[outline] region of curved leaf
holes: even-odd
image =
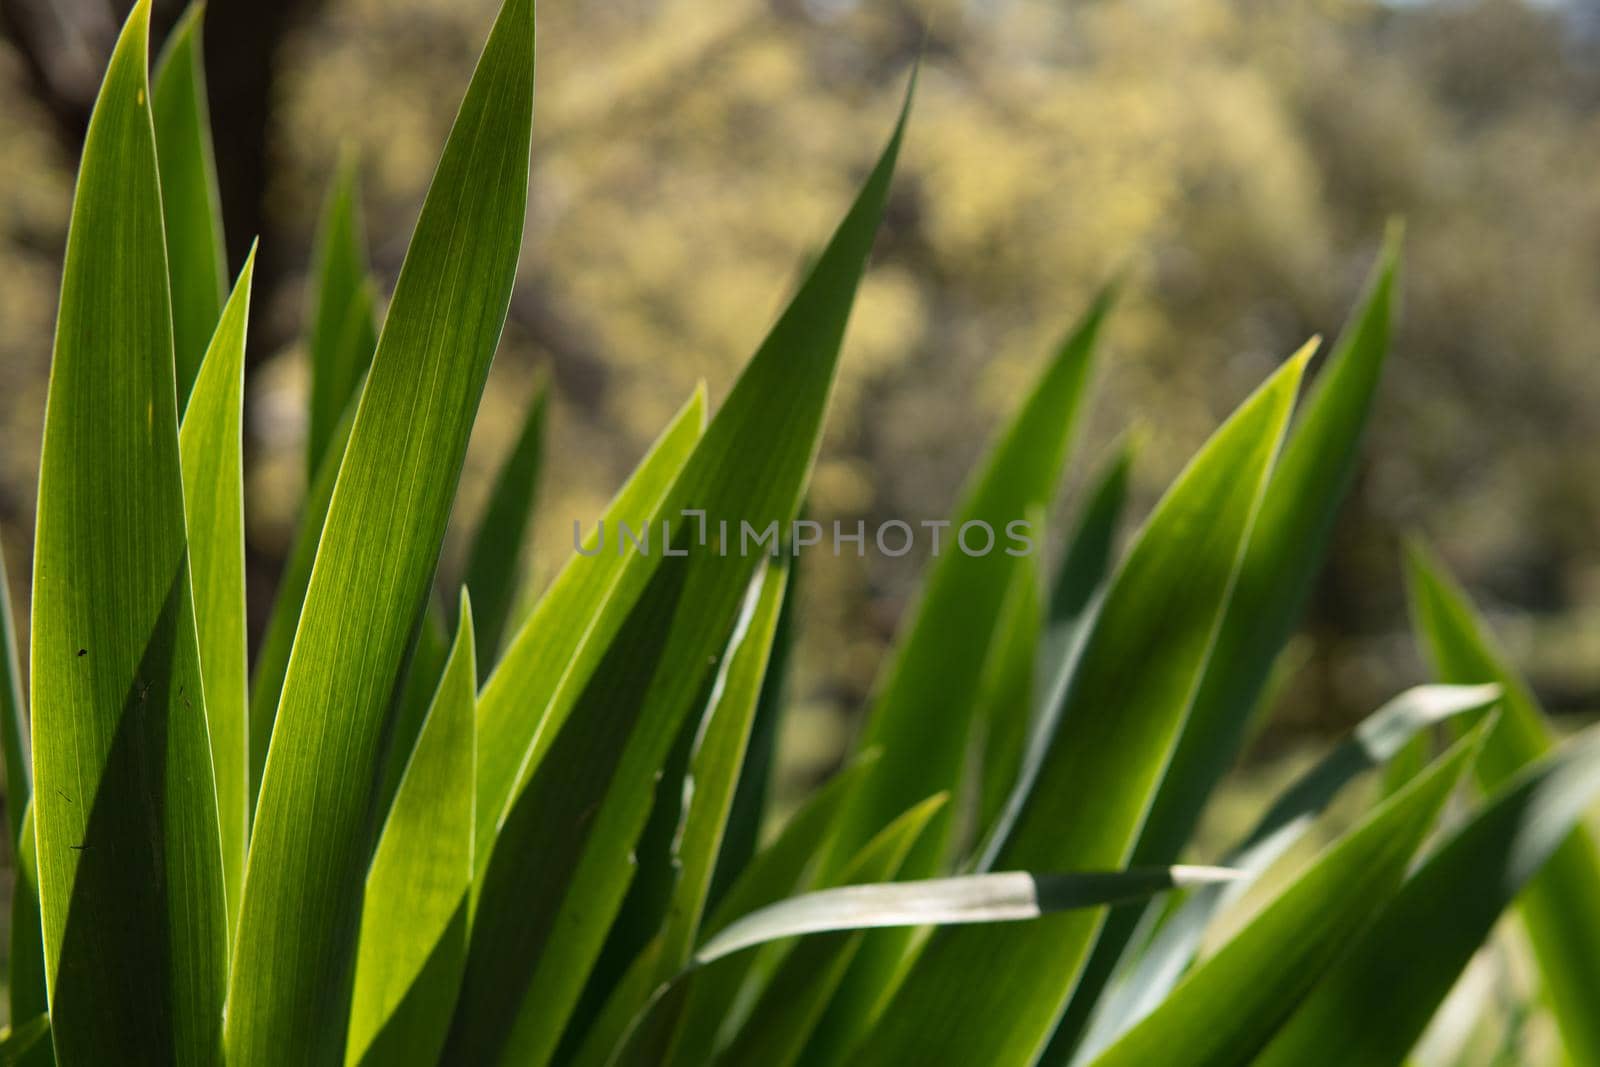
[[[227,924],[217,815],[189,574],[161,200],[146,73],[149,3],[140,0],[121,32],[90,121],[69,231],[40,467],[30,670],[40,900],[53,1039],[62,1062],[202,1062],[214,1054],[224,992]]]
[[[867,750],[810,796],[786,824],[772,844],[760,850],[713,909],[702,929],[702,936],[714,935],[733,921],[770,904],[805,890],[817,874],[815,858],[824,853],[830,834],[837,831],[836,815],[842,804],[877,763],[877,750]],[[704,1064],[716,1046],[730,1007],[751,973],[757,953],[726,957],[687,976],[680,1014],[673,1032],[668,1057],[651,1057],[672,1064]],[[670,1009],[657,1005],[650,1010],[664,1014]]]
[[[491,846],[515,789],[547,748],[660,557],[608,551],[591,532],[582,551],[567,562],[536,605],[481,690],[478,707],[479,744],[476,861],[480,876],[492,850]],[[612,532],[623,522],[635,529],[646,526],[679,474],[703,429],[705,391],[699,387],[662,433],[609,505],[601,521]]]
[[[1256,1063],[1262,1067],[1282,1067],[1337,1063],[1343,1067],[1377,1067],[1402,1061],[1504,909],[1563,845],[1600,790],[1600,732],[1592,728],[1512,778],[1470,821],[1448,837],[1386,904],[1373,923],[1353,941],[1279,1031]]]
[[[249,698],[249,732],[248,749],[250,761],[249,797],[253,814],[293,643],[344,450],[354,420],[355,404],[351,404],[337,428],[333,441],[308,488],[257,655]]]
[[[1303,774],[1281,794],[1239,846],[1226,854],[1221,863],[1243,875],[1237,882],[1196,890],[1166,917],[1150,938],[1135,937],[1132,944],[1138,948],[1130,969],[1108,986],[1077,1054],[1078,1063],[1089,1059],[1161,1004],[1194,961],[1214,915],[1237,898],[1299,839],[1346,785],[1367,770],[1386,765],[1429,728],[1452,717],[1490,706],[1500,697],[1498,686],[1420,686],[1404,692],[1364,719],[1354,733]],[[1157,914],[1147,909],[1146,922]]]
[[[980,677],[1017,556],[999,550],[977,555],[948,550],[936,560],[861,734],[860,745],[883,749],[882,764],[847,811],[830,860],[836,868],[900,811],[934,792],[957,789],[964,766]],[[1109,288],[1100,294],[1058,349],[977,474],[951,526],[951,538],[968,522],[986,522],[1000,539],[1008,525],[1046,507],[1059,481],[1092,365],[1096,343],[1114,296]],[[947,818],[943,816],[906,867],[914,875],[930,874],[940,866],[946,852]]]
[[[727,934],[746,938],[741,948],[758,943],[790,936],[785,927],[795,935],[838,931],[835,936],[811,937],[794,946],[778,967],[728,1048],[721,1052],[716,1062],[733,1065],[758,1063],[772,1067],[788,1067],[803,1053],[806,1039],[843,978],[863,940],[866,926],[828,924],[825,917],[829,904],[820,898],[854,889],[865,895],[896,886],[870,884],[893,878],[949,795],[940,793],[915,806],[884,828],[864,847],[841,874],[841,888],[780,903],[730,925],[701,950],[706,962],[717,957],[710,955]],[[750,925],[760,923],[765,915],[771,937],[762,936]],[[834,920],[846,919],[848,909],[838,909]],[[812,906],[807,917],[799,914],[809,901]]]
[[[1155,1062],[1177,1047],[1193,1067],[1221,1067],[1250,1060],[1336,957],[1393,894],[1461,776],[1481,746],[1481,732],[1462,741],[1413,782],[1375,809],[1366,819],[1323,853],[1322,857],[1271,902],[1246,927],[1192,973],[1156,1009],[1094,1061],[1097,1067],[1127,1067]],[[1345,1024],[1358,1029],[1366,1020],[1357,1014]]]
[[[711,698],[709,710],[694,740],[685,789],[688,804],[674,843],[674,862],[679,876],[662,930],[661,977],[666,978],[691,958],[706,905],[709,886],[743,760],[788,583],[788,568],[782,559],[775,559],[752,585],[751,596],[737,626]]]
[[[904,926],[980,924],[1029,920],[1064,910],[1089,908],[1146,897],[1172,889],[1228,882],[1239,876],[1234,870],[1217,867],[1177,866],[1166,868],[1048,874],[1015,871],[873,885],[846,885],[787,899],[751,914],[726,927],[697,951],[693,961],[699,966],[762,942],[813,933]]]

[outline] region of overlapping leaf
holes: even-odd
[[[179,413],[183,413],[223,309],[227,271],[201,45],[204,5],[192,2],[171,32],[156,65],[152,89],[152,111],[156,137],[172,303],[172,325]]]
[[[548,391],[542,381],[532,397],[519,435],[500,468],[470,548],[465,568],[465,582],[475,604],[475,628],[480,642],[479,671],[485,678],[498,656],[519,583],[518,578],[525,539],[539,476]]]
[[[832,858],[837,868],[891,818],[934,792],[957,788],[965,760],[980,677],[1017,557],[1002,549],[970,555],[947,544],[934,565],[862,732],[860,744],[883,748],[882,764],[846,813]],[[970,522],[986,522],[1001,544],[1008,526],[1047,506],[1059,480],[1090,373],[1097,340],[1113,299],[1109,289],[1098,297],[1059,348],[976,477],[946,535],[947,542]],[[944,859],[947,819],[940,819],[906,867],[911,875],[933,873]]]
[[[1600,790],[1600,732],[1592,729],[1512,777],[1478,814],[1448,838],[1385,905],[1372,924],[1353,941],[1278,1032],[1256,1063],[1265,1067],[1305,1067],[1326,1064],[1344,1067],[1378,1067],[1402,1061],[1504,909],[1564,844]],[[1574,1062],[1584,1062],[1580,1045]]]
[[[1248,1062],[1352,938],[1362,930],[1401,883],[1413,857],[1434,824],[1445,801],[1478,750],[1482,733],[1463,740],[1433,767],[1388,800],[1333,846],[1238,934],[1184,980],[1157,1009],[1092,1062],[1098,1067],[1126,1067],[1158,1061],[1168,1050],[1183,1048],[1186,1062],[1205,1067]]]
[[[242,441],[244,358],[255,252],[251,250],[201,364],[179,434],[194,605],[220,830],[224,880],[231,931],[238,909],[248,833],[248,738]]]
[[[579,554],[568,561],[524,623],[481,691],[478,707],[479,744],[476,861],[481,871],[513,794],[546,749],[661,557],[635,552],[625,555],[600,543],[598,530],[643,529],[660,506],[704,429],[705,391],[699,388],[663,432],[609,506]]]
[[[62,1062],[205,1062],[215,1053],[225,981],[227,924],[218,828],[187,552],[162,204],[146,72],[149,3],[140,0],[119,36],[89,125],[69,229],[40,468],[30,671],[40,900],[54,1045]]]
[[[472,423],[509,302],[525,209],[531,126],[534,24],[532,0],[507,0],[498,17],[441,158],[398,281],[334,488],[288,666],[257,804],[229,990],[226,1036],[229,1063],[331,1063],[341,1056],[345,1029],[342,1009],[370,835],[368,819],[385,715],[404,660],[412,626],[427,598]]]
[[[1239,571],[1238,580],[1189,716],[1139,834],[1131,864],[1172,863],[1190,836],[1208,797],[1239,751],[1272,666],[1293,631],[1318,569],[1340,503],[1357,466],[1360,441],[1387,351],[1399,249],[1399,232],[1391,233],[1364,298],[1307,399],[1270,482]],[[1067,1057],[1139,918],[1139,908],[1111,913],[1050,1049],[1051,1059]]]
[[[1285,365],[1219,429],[1163,498],[1113,580],[1065,699],[1053,737],[1019,793],[982,867],[1027,870],[1111,869],[1124,865],[1198,685],[1309,354],[1309,346]],[[852,1063],[944,1061],[1000,1065],[1028,1063],[1040,1052],[1077,976],[1101,915],[1083,911],[1029,927],[951,928],[935,934]],[[966,1026],[965,1019],[985,1018],[983,1027]]]
[[[1162,1002],[1195,959],[1214,915],[1237,898],[1296,842],[1347,784],[1368,770],[1384,766],[1409,747],[1409,741],[1447,719],[1494,704],[1501,692],[1497,686],[1420,686],[1401,694],[1368,717],[1351,735],[1297,779],[1275,801],[1239,846],[1229,852],[1221,862],[1242,875],[1236,882],[1196,890],[1167,915],[1148,909],[1143,922],[1152,925],[1161,920],[1153,935],[1132,939],[1130,967],[1106,988],[1074,1062],[1086,1062]]]
[[[250,803],[253,813],[295,635],[343,454],[354,419],[354,403],[336,428],[334,439],[308,488],[284,565],[253,670],[249,702]]]
[[[464,593],[453,646],[380,835],[366,881],[345,1060],[347,1064],[395,1065],[436,1063],[445,1038],[465,958],[474,825],[475,701],[474,627],[469,594]]]
[[[1577,1064],[1600,1065],[1600,1014],[1594,1011],[1594,990],[1600,987],[1600,856],[1592,830],[1580,824],[1552,856],[1518,900],[1518,910],[1527,928],[1568,1056]],[[1494,644],[1465,595],[1419,545],[1409,553],[1408,574],[1413,616],[1420,640],[1441,680],[1459,683],[1488,682],[1504,689],[1503,712],[1478,764],[1478,783],[1491,793],[1554,747],[1553,735],[1529,686]]]
[[[463,993],[447,1055],[461,1060],[542,1063],[552,1054],[630,879],[629,855],[651,809],[655,780],[714,655],[725,642],[762,549],[744,550],[743,528],[775,532],[796,515],[814,457],[850,308],[878,227],[904,126],[902,118],[851,210],[707,429],[658,512],[655,573],[605,656],[629,668],[597,666],[570,717],[557,728],[548,725],[512,797],[483,880]],[[528,876],[544,862],[573,871],[570,880],[529,900]],[[574,762],[590,766],[582,783],[572,782]],[[703,527],[685,512],[703,512]]]
[[[731,1065],[758,1063],[775,1067],[787,1067],[800,1057],[808,1037],[860,947],[867,928],[886,916],[886,911],[873,912],[872,893],[877,890],[880,909],[883,893],[905,892],[902,887],[886,882],[895,877],[929,822],[946,803],[949,795],[940,793],[916,805],[877,834],[843,870],[838,888],[787,900],[735,922],[700,948],[695,961],[702,964],[755,944],[801,934],[815,934],[795,946],[778,967],[728,1048],[722,1051],[716,1062]]]

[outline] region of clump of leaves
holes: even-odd
[[[1287,361],[1213,434],[1119,555],[1115,550],[1130,454],[1117,455],[1086,499],[1049,596],[1035,555],[950,551],[936,557],[850,762],[761,843],[793,580],[789,553],[723,552],[693,533],[695,512],[765,530],[799,512],[850,311],[890,187],[907,115],[795,295],[709,422],[703,391],[689,398],[606,510],[606,525],[663,530],[655,552],[635,543],[574,554],[524,620],[510,609],[539,459],[544,397],[536,398],[475,535],[452,624],[433,589],[440,545],[517,266],[530,156],[535,38],[532,0],[506,0],[460,107],[382,324],[363,254],[353,171],[342,169],[321,228],[311,298],[310,489],[262,649],[246,677],[240,432],[252,260],[226,293],[195,14],[185,19],[148,77],[148,1],[141,0],[122,31],[89,126],[71,221],[42,455],[26,706],[5,602],[3,739],[18,870],[6,1056],[25,1062],[303,1064],[1400,1063],[1503,909],[1518,901],[1571,1060],[1600,1064],[1600,865],[1580,818],[1600,784],[1600,736],[1555,745],[1530,693],[1490,645],[1461,595],[1419,549],[1412,572],[1418,625],[1443,682],[1397,696],[1292,786],[1218,867],[1178,866],[1204,804],[1233,760],[1308,590],[1351,471],[1387,344],[1397,250],[1390,244],[1351,326],[1301,400],[1312,344]],[[1067,335],[974,478],[953,523],[1005,524],[1043,512],[1061,481],[1112,297],[1108,290]],[[1448,720],[1457,740],[1406,777],[1211,953],[1201,951],[1210,925],[1353,779],[1415,747]],[[1438,837],[1440,812],[1471,769],[1483,799]]]

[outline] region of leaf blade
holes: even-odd
[[[1103,869],[1124,863],[1209,653],[1309,352],[1309,345],[1281,368],[1213,435],[1158,505],[1112,581],[1063,705],[1054,736],[1020,789],[979,869]],[[1028,1062],[1042,1050],[1090,946],[1099,915],[1085,912],[1026,929],[937,930],[851,1062],[910,1062],[933,1056],[1001,1065]],[[958,1019],[975,1010],[991,1021],[984,1028],[962,1028]],[[1097,797],[1092,819],[1073,801],[1084,794]]]
[[[179,412],[183,413],[223,308],[226,291],[226,259],[202,55],[203,3],[191,3],[171,32],[156,65],[151,90],[167,246]]]
[[[1526,767],[1551,752],[1555,741],[1531,688],[1494,644],[1464,593],[1420,544],[1413,543],[1408,554],[1407,574],[1414,623],[1438,677],[1452,682],[1493,682],[1503,689],[1502,714],[1485,744],[1477,775],[1480,786],[1492,795]],[[1600,853],[1592,830],[1581,823],[1535,876],[1518,901],[1518,911],[1527,928],[1568,1054],[1578,1063],[1600,1064],[1600,1020],[1592,1009],[1593,990],[1600,984]]]
[[[216,791],[230,935],[237,917],[248,831],[248,720],[242,445],[244,356],[255,252],[252,248],[203,359],[179,431],[186,522],[190,535],[190,567],[213,776]]]
[[[971,556],[958,551],[941,556],[926,581],[925,590],[861,735],[860,744],[883,749],[882,764],[848,810],[831,860],[836,866],[861,847],[877,829],[925,795],[958,788],[984,659],[1016,559],[1002,551]],[[1102,291],[1064,339],[966,493],[952,529],[977,520],[1001,528],[1045,507],[1059,480],[1092,366],[1096,343],[1113,299],[1113,290]],[[933,872],[943,860],[948,826],[936,826],[906,869],[915,876]],[[925,728],[930,715],[944,725],[938,731]]]
[[[1390,764],[1414,737],[1449,718],[1492,705],[1499,696],[1498,686],[1422,686],[1406,691],[1373,713],[1346,739],[1284,790],[1242,842],[1220,861],[1243,875],[1235,883],[1196,890],[1169,915],[1139,951],[1132,967],[1107,987],[1073,1062],[1088,1061],[1163,1002],[1196,957],[1212,917],[1239,896],[1303,834],[1345,785],[1367,770]]]
[[[1513,778],[1486,806],[1442,844],[1391,899],[1375,921],[1349,947],[1280,1030],[1257,1062],[1266,1066],[1326,1063],[1335,1046],[1339,1064],[1384,1065],[1402,1060],[1502,911],[1568,838],[1600,787],[1600,734],[1592,728]],[[1364,1020],[1359,1028],[1346,1024],[1352,1016]]]
[[[1247,926],[1190,975],[1154,1011],[1092,1062],[1098,1067],[1119,1067],[1150,1062],[1149,1057],[1180,1046],[1197,1067],[1238,1063],[1254,1055],[1351,938],[1355,937],[1404,879],[1408,865],[1480,746],[1482,734],[1464,739],[1417,780],[1378,808],[1325,852]]]
[[[345,1060],[346,1064],[435,1064],[446,1033],[467,949],[466,906],[473,870],[476,666],[470,594],[463,592],[456,636],[440,680],[390,808],[366,879]]]
[[[367,279],[367,261],[360,214],[359,173],[354,157],[347,152],[340,159],[320,217],[313,259],[308,300],[310,311],[307,347],[311,372],[306,453],[307,480],[315,477],[333,441],[337,425],[352,400],[371,361],[377,339],[361,330],[361,322],[371,323],[373,297]]]
[[[479,660],[480,682],[485,680],[498,655],[518,584],[517,578],[540,473],[549,388],[542,381],[534,392],[518,436],[499,471],[467,557],[464,582],[472,594],[476,612],[475,625],[481,644]]]
[[[149,4],[136,3],[120,35],[92,115],[70,225],[41,460],[34,580],[31,672],[40,901],[54,1044],[62,1061],[202,1059],[214,1050],[226,970],[226,909],[185,536],[164,226],[146,70]],[[127,840],[150,841],[147,849],[118,848]]]
[[[348,967],[368,836],[367,814],[382,724],[418,611],[426,600],[472,421],[509,302],[525,210],[532,106],[533,24],[532,0],[507,0],[496,21],[445,147],[399,278],[330,503],[286,675],[258,799],[230,986],[226,1036],[230,1063],[279,1063],[287,1050],[306,1062],[333,1062],[341,1052]],[[321,832],[308,838],[302,829],[314,819]],[[345,709],[339,717],[323,713],[330,703]],[[374,536],[382,536],[383,551],[369,551]]]

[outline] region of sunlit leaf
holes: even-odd
[[[464,591],[454,644],[385,822],[367,877],[356,958],[346,1064],[394,1065],[436,1063],[446,1034],[466,953],[468,890],[471,882],[475,792],[473,774],[476,759],[474,633],[469,595]]]
[[[601,545],[593,529],[584,541],[585,549],[567,562],[517,633],[480,693],[478,712],[479,745],[476,862],[481,872],[513,793],[545,751],[660,557],[636,552],[626,555]],[[633,529],[645,528],[673,484],[703,430],[705,391],[698,388],[660,436],[600,519],[613,534],[623,522]]]
[[[62,1063],[202,1062],[216,1050],[227,963],[227,915],[187,550],[162,206],[146,71],[149,3],[140,0],[120,34],[89,124],[69,231],[42,449],[32,597],[31,696],[40,899],[54,1044]]]
[[[893,893],[903,906],[912,895],[886,880],[894,878],[935,814],[947,803],[948,794],[938,794],[913,807],[878,833],[845,868],[839,879],[841,887],[778,903],[731,924],[696,953],[696,963],[707,963],[736,950],[794,935],[836,933],[832,936],[812,936],[794,947],[779,966],[729,1047],[718,1056],[718,1064],[754,1064],[788,1067],[803,1053],[805,1042],[863,942],[864,930],[893,915],[884,898]]]
[[[658,773],[718,649],[724,645],[762,548],[747,553],[733,544],[743,526],[774,531],[796,516],[817,448],[848,314],[878,227],[904,124],[902,119],[850,212],[705,432],[661,506],[655,537],[660,564],[564,724],[546,730],[506,810],[482,884],[466,980],[447,1055],[467,1062],[499,1058],[538,1065],[552,1054],[632,876],[628,857],[650,812]],[[528,892],[529,877],[546,863],[573,871],[567,883]],[[704,528],[683,512],[704,512]],[[589,768],[573,783],[573,762]]]
[[[932,793],[957,788],[964,765],[979,681],[1017,556],[1007,540],[1008,527],[1047,505],[1057,487],[1092,365],[1097,339],[1112,302],[1111,290],[1103,291],[1060,346],[975,477],[945,539],[861,735],[860,745],[882,747],[882,763],[848,811],[832,857],[837,867],[890,819]],[[906,868],[913,875],[936,871],[944,855],[948,816],[942,816]],[[987,523],[997,541],[990,552],[969,555],[952,543],[968,523]]]
[[[284,565],[253,670],[249,704],[250,803],[253,813],[288,663],[332,494],[354,417],[354,403],[336,428],[334,439],[309,486]]]
[[[1407,749],[1409,740],[1446,719],[1493,704],[1501,693],[1497,686],[1420,686],[1403,693],[1369,716],[1353,733],[1286,788],[1241,843],[1223,858],[1222,864],[1242,874],[1236,882],[1194,890],[1170,915],[1147,910],[1145,923],[1161,920],[1152,937],[1133,937],[1130,968],[1107,987],[1076,1057],[1079,1062],[1089,1060],[1163,1001],[1193,962],[1215,914],[1232,902],[1306,833],[1312,824],[1347,784],[1370,769],[1381,767]]]
[[[334,489],[285,677],[256,810],[229,990],[226,1033],[229,1064],[330,1063],[343,1054],[345,995],[370,837],[368,820],[384,723],[415,622],[429,592],[475,412],[509,303],[525,209],[531,127],[534,23],[532,0],[507,0],[489,38],[436,171],[395,289]]]
[[[1316,576],[1342,499],[1358,465],[1360,442],[1387,353],[1399,253],[1399,229],[1392,231],[1370,280],[1366,294],[1305,401],[1271,479],[1239,570],[1237,582],[1187,719],[1137,839],[1131,864],[1159,864],[1176,861],[1211,793],[1240,750],[1274,663],[1296,626]],[[1140,909],[1128,908],[1111,912],[1050,1048],[1051,1059],[1067,1056],[1139,919]]]
[[[1199,1067],[1219,1067],[1248,1061],[1354,936],[1358,934],[1402,882],[1413,857],[1434,824],[1445,801],[1480,747],[1481,733],[1464,740],[1415,781],[1380,806],[1275,898],[1239,933],[1187,977],[1158,1008],[1093,1061],[1098,1067],[1131,1067],[1155,1062],[1172,1049],[1183,1048],[1185,1061]],[[1349,1021],[1359,1027],[1364,1021],[1358,1015]]]
[[[248,831],[248,738],[242,441],[244,360],[255,252],[252,248],[200,367],[179,434],[191,574],[207,723],[217,801],[230,930],[237,917]]]
[[[191,3],[170,33],[155,67],[152,89],[152,111],[157,147],[170,283],[178,410],[184,411],[223,308],[227,270],[204,73],[202,46],[204,4]]]
[[[1265,1067],[1338,1064],[1342,1067],[1385,1067],[1404,1058],[1504,909],[1564,844],[1600,790],[1600,732],[1591,729],[1512,777],[1471,820],[1450,835],[1387,903],[1372,924],[1356,937],[1278,1032],[1256,1063]]]
[[[837,830],[836,815],[842,804],[877,763],[877,750],[867,750],[810,796],[770,845],[759,851],[712,910],[702,929],[707,940],[738,918],[807,889],[816,875],[817,857],[824,852],[830,835]],[[727,1009],[750,975],[757,953],[745,953],[727,957],[692,973],[685,983],[681,1022],[677,1022],[670,1048],[670,1064],[698,1065],[707,1061],[727,1020]]]
[[[1027,775],[979,869],[1043,870],[1114,869],[1126,863],[1205,666],[1310,350],[1308,345],[1247,400],[1199,452],[1157,507],[1112,580],[1042,757]],[[965,1062],[1003,1065],[1028,1063],[1040,1052],[1073,986],[1104,912],[1086,911],[1032,926],[945,929],[936,932],[852,1062]],[[981,1028],[964,1025],[973,1017],[987,1020]]]
[[[1419,544],[1408,553],[1408,581],[1414,625],[1438,677],[1450,683],[1497,683],[1504,692],[1498,724],[1487,740],[1477,767],[1479,784],[1491,795],[1527,766],[1552,751],[1556,742],[1531,688],[1492,641],[1464,593]],[[1592,830],[1580,824],[1518,897],[1518,911],[1527,929],[1567,1053],[1577,1064],[1600,1065],[1600,1014],[1594,1010],[1594,991],[1600,988],[1600,854]]]

